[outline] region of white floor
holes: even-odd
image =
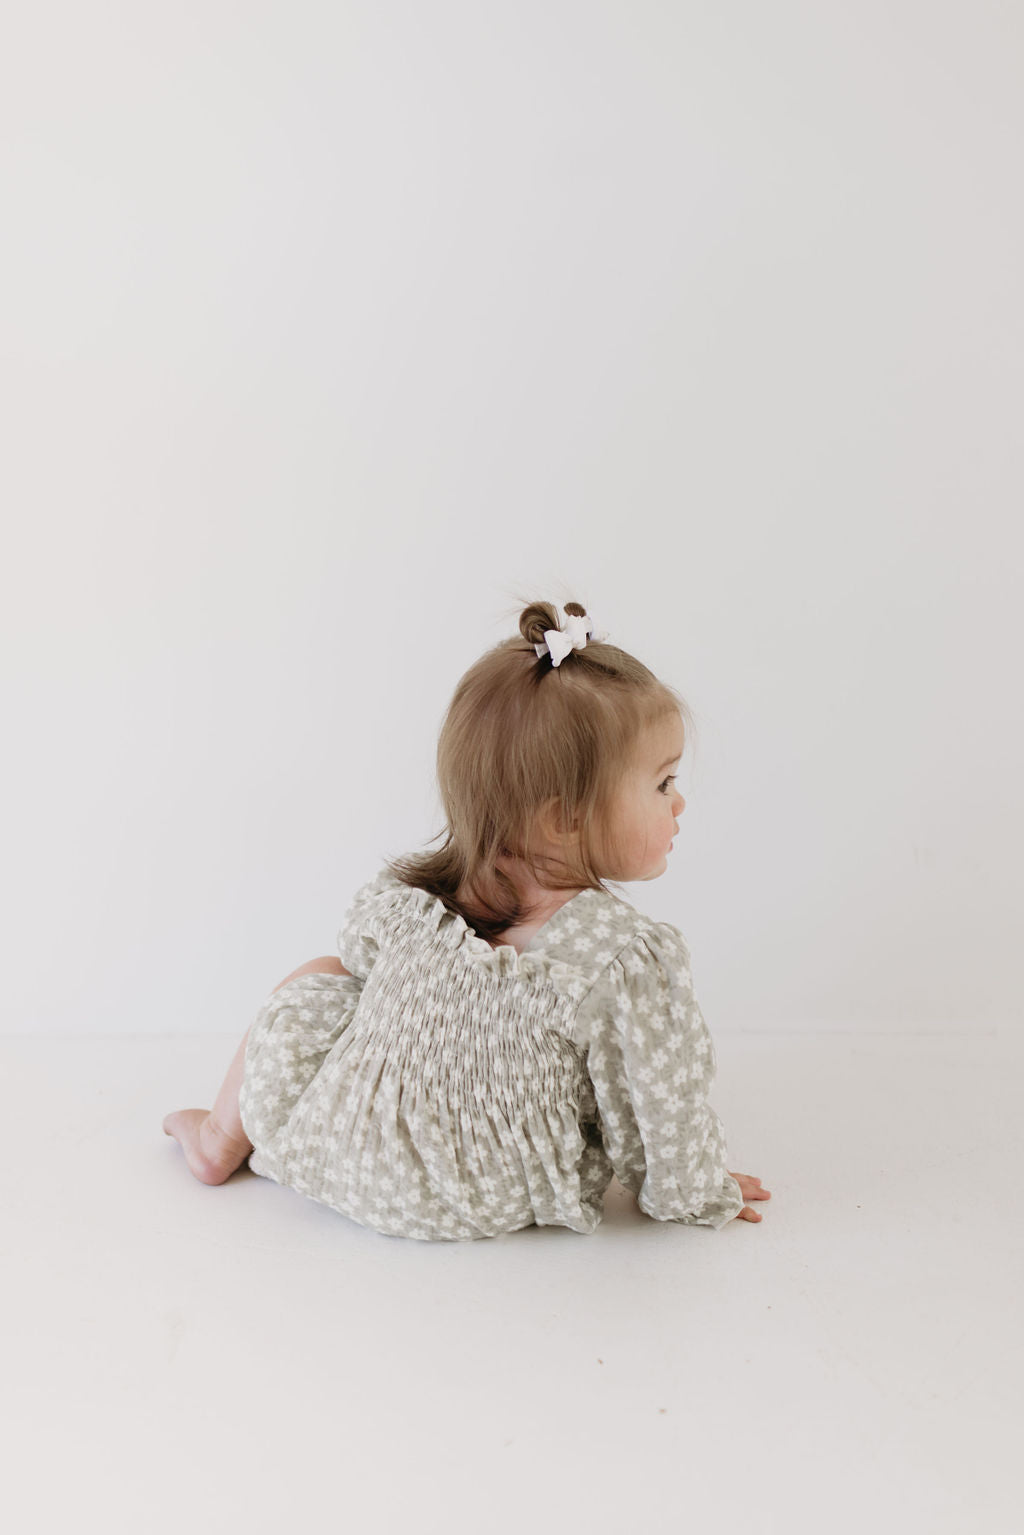
[[[5,1528],[18,1533],[77,1530],[154,1535],[176,1530],[416,1532],[691,1530],[707,1535],[887,1535],[887,1531],[995,1535],[1024,1530],[1018,1469],[1022,1427],[1021,1045],[1013,1035],[718,1033],[714,1103],[727,1129],[732,1170],[758,1174],[773,1193],[760,1224],[736,1222],[720,1231],[649,1221],[614,1183],[602,1227],[592,1236],[536,1227],[491,1241],[437,1245],[381,1236],[243,1169],[219,1189],[195,1183],[160,1121],[169,1108],[210,1104],[238,1040],[227,1038],[2,1039],[3,1284],[8,1331],[2,1363]]]

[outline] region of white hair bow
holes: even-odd
[[[556,668],[571,650],[585,648],[588,638],[600,643],[608,638],[607,634],[596,630],[589,615],[565,614],[562,628],[544,630],[544,642],[533,645],[538,656],[550,654],[552,666]]]

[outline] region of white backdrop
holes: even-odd
[[[520,598],[582,599],[611,636],[687,696],[700,728],[680,781],[688,804],[667,875],[626,893],[689,937],[698,994],[711,1028],[1016,1029],[1022,1014],[1016,958],[1021,911],[1020,530],[1022,13],[984,0],[702,4],[580,0],[118,4],[40,2],[7,19],[1,74],[3,238],[4,912],[7,1031],[243,1031],[272,987],[304,960],[330,951],[349,896],[390,855],[423,845],[443,825],[433,775],[437,728],[458,677],[483,649],[515,630]]]

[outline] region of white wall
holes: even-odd
[[[518,594],[587,601],[602,628],[688,696],[701,730],[681,783],[689,803],[668,874],[628,894],[688,933],[699,997],[712,1028],[984,1029],[1019,1025],[1022,726],[1020,708],[1021,12],[995,3],[536,3],[71,3],[54,0],[9,18],[0,68],[4,446],[5,1030],[243,1031],[268,991],[303,960],[330,951],[348,897],[389,855],[419,846],[442,827],[432,774],[437,727],[459,675],[486,646],[515,631]]]

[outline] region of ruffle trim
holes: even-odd
[[[570,912],[586,921],[588,908],[591,916],[597,908],[606,909],[609,902],[622,905],[606,892],[586,889],[571,898],[548,919],[529,942],[543,941],[545,947],[534,950],[529,946],[521,953],[509,944],[493,946],[476,932],[461,914],[449,910],[438,895],[394,879],[386,885],[378,912],[381,917],[394,908],[415,913],[430,933],[453,950],[461,949],[495,978],[514,977],[522,983],[547,982],[566,994],[578,998],[584,994],[592,977],[584,977],[583,968],[568,963],[545,951],[553,940],[557,942],[563,920]],[[622,940],[627,942],[633,933],[623,931]]]

